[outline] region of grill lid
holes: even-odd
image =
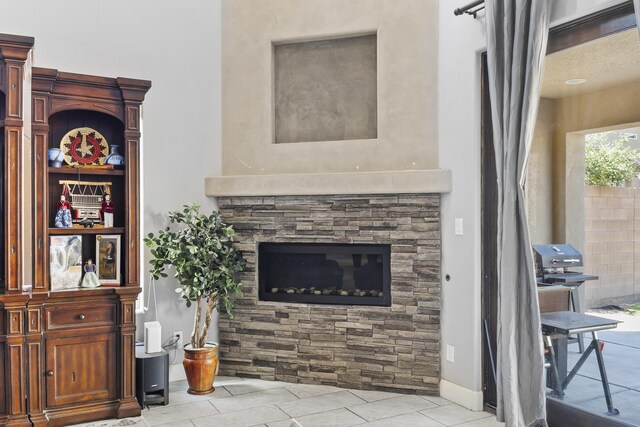
[[[535,256],[536,268],[537,270],[549,268],[583,267],[583,256],[574,247],[568,244],[541,244],[539,245],[533,245],[533,248]]]

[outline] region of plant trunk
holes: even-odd
[[[199,344],[200,338],[199,331],[200,333],[201,310],[201,299],[199,296],[196,301],[196,310],[193,331],[191,337],[191,345],[193,349],[200,348]]]
[[[216,306],[216,298],[208,298],[207,302],[207,306],[205,318],[205,322],[203,330],[200,339],[199,348],[204,348],[206,344],[206,339],[211,322],[212,318],[212,313]]]

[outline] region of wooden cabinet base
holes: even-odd
[[[20,427],[24,426],[25,427],[30,427],[32,426],[31,422],[27,419],[26,414],[19,417],[4,417],[0,416],[0,426]]]
[[[133,307],[139,288],[125,289],[103,288],[37,295],[29,299],[22,295],[0,295],[0,337],[0,426],[65,426],[111,418],[139,417],[141,410],[135,398],[135,352],[132,344],[136,318],[126,315]],[[6,326],[6,319],[17,325],[10,330]],[[13,374],[26,371],[25,378]],[[26,394],[27,400],[15,399]],[[14,318],[24,322],[13,322]]]
[[[52,427],[64,426],[117,417],[118,402],[104,404],[86,405],[57,409],[45,412],[48,420],[47,426]]]
[[[117,418],[124,418],[131,417],[140,416],[141,412],[141,408],[136,398],[132,398],[129,400],[121,402],[117,413]]]
[[[29,418],[33,427],[45,427],[49,425],[46,416],[42,413],[40,413],[35,415],[31,414]]]
[[[29,418],[31,422],[25,419],[25,423],[4,424],[0,418],[0,425],[17,426],[47,427],[64,426],[113,418],[124,418],[140,416],[142,410],[134,398],[132,402],[116,402],[95,404],[70,407],[46,411],[42,416]]]

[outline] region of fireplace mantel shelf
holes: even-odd
[[[433,170],[420,170],[364,172],[305,174],[218,176],[205,178],[205,194],[212,197],[247,196],[356,194],[433,193],[446,193],[451,191],[451,171],[447,169],[435,169]]]

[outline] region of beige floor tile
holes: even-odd
[[[473,412],[440,397],[407,395],[374,391],[350,390],[330,386],[295,384],[229,377],[216,377],[216,393],[202,396],[189,395],[186,391],[188,386],[185,380],[171,383],[170,406],[154,405],[142,411],[142,416],[118,420],[107,420],[76,425],[75,427],[201,427],[207,426],[232,427],[291,427],[294,419],[304,427],[348,426],[352,425],[376,427],[504,427],[504,423],[498,423],[494,415],[484,412]],[[226,388],[231,388],[236,394],[230,393]]]
[[[182,380],[178,381],[174,381],[170,382],[170,386],[169,388],[170,392],[185,391],[188,389],[188,384],[187,380]]]
[[[416,395],[402,395],[402,396],[390,398],[356,406],[350,406],[347,408],[368,421],[374,421],[395,416],[409,413],[436,407],[436,405]]]
[[[212,393],[204,395],[192,395],[187,393],[188,386],[182,388],[170,389],[169,398],[169,405],[167,406],[172,406],[187,403],[202,401],[207,401],[213,399],[227,397],[232,395],[222,386],[216,386],[216,390]]]
[[[455,404],[421,411],[419,412],[437,421],[446,426],[451,426],[492,416],[490,413],[479,411],[472,411]]]
[[[344,408],[338,409],[300,417],[295,417],[295,420],[304,427],[345,427],[357,425],[366,422],[365,420]]]
[[[247,379],[240,382],[229,383],[224,385],[225,389],[226,389],[233,395],[239,395],[248,393],[261,391],[280,388],[291,385],[290,383],[285,383],[277,381],[268,381],[253,379]],[[214,383],[215,386],[215,380]]]
[[[251,427],[281,420],[289,420],[290,417],[274,405],[266,405],[268,406],[255,407],[248,410],[241,410],[213,416],[193,418],[191,420],[196,427]]]
[[[480,419],[457,425],[456,427],[504,427],[505,423],[497,421],[495,416],[493,415],[488,417]]]
[[[396,393],[375,391],[365,390],[350,390],[350,392],[367,402],[371,402],[388,398],[402,396],[401,394]]]
[[[437,396],[423,396],[425,395],[421,396],[421,397],[439,406],[444,406],[453,404],[454,403],[444,398]]]
[[[288,418],[285,420],[278,421],[267,423],[266,426],[269,427],[292,427],[292,426],[294,419],[292,418]]]
[[[389,418],[382,419],[364,424],[362,426],[371,427],[444,427],[443,425],[417,412],[414,412]]]
[[[201,416],[208,416],[220,413],[207,401],[202,402],[186,403],[180,405],[170,406],[152,406],[151,409],[146,409],[142,411],[142,415],[149,425],[155,426],[172,422],[187,420],[194,417],[194,414],[198,414]]]
[[[159,424],[153,427],[194,427],[193,423],[189,420],[183,420],[181,421],[177,421],[168,423],[160,424]]]
[[[147,427],[148,425],[142,417],[131,417],[129,418],[117,419],[103,420],[73,425],[72,427],[118,427],[122,426],[133,427]]]
[[[291,416],[297,419],[302,416],[328,411],[354,405],[365,403],[364,401],[347,391],[332,393],[302,399],[292,402],[278,404],[278,407]]]
[[[223,376],[216,376],[214,381],[214,385],[215,387],[228,385],[231,384],[236,384],[245,381],[244,379],[239,377]]]
[[[269,389],[262,391],[253,392],[219,399],[211,399],[211,404],[222,413],[248,409],[254,407],[263,406],[275,403],[281,403],[298,400],[298,398],[284,388],[278,388],[274,389]]]
[[[287,386],[286,389],[301,399],[336,392],[343,391],[344,389],[332,386],[319,385],[305,384],[294,384],[296,385]]]

